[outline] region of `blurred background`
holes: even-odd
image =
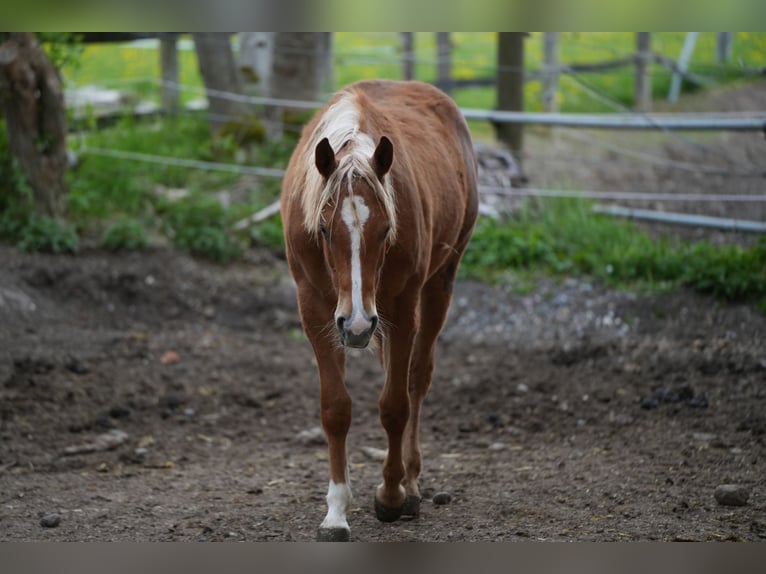
[[[167,243],[219,262],[236,261],[252,244],[281,250],[281,230],[276,204],[282,172],[303,125],[334,91],[361,78],[413,79],[433,83],[451,95],[468,117],[481,164],[482,217],[464,265],[464,274],[493,280],[511,268],[542,267],[555,273],[586,273],[610,282],[682,283],[729,298],[763,297],[763,232],[766,228],[766,199],[763,195],[763,127],[766,114],[766,34],[738,32],[562,33],[88,33],[3,34],[1,54],[4,118],[0,138],[0,237],[24,250],[75,252],[84,246],[134,250]],[[690,253],[700,260],[700,277],[689,270]]]

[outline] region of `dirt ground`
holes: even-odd
[[[426,495],[419,518],[384,525],[376,520],[371,503],[382,465],[369,450],[386,448],[376,406],[383,375],[371,352],[349,357],[347,383],[355,405],[349,448],[354,505],[349,517],[353,541],[636,540],[763,541],[766,534],[766,317],[747,304],[725,304],[685,292],[649,295],[607,290],[584,279],[540,280],[523,290],[511,279],[495,286],[460,280],[447,326],[439,342],[435,382],[424,406],[422,491]],[[301,332],[292,286],[281,257],[254,248],[244,261],[224,268],[158,246],[147,253],[111,254],[89,248],[76,257],[27,254],[0,245],[0,540],[48,541],[311,541],[325,513],[328,459],[320,437],[310,431],[319,425],[318,384],[310,347]],[[748,496],[745,506],[719,505],[713,493],[721,484],[739,484]],[[595,186],[615,176],[611,168],[586,171]],[[625,169],[621,183],[645,183],[648,175]],[[451,495],[447,505],[431,501],[437,492]],[[753,185],[749,177],[730,187]],[[677,178],[695,188],[698,180]]]

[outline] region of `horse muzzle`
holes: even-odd
[[[378,317],[375,315],[369,317],[364,313],[356,313],[352,320],[342,316],[337,318],[337,324],[341,339],[342,344],[347,347],[356,348],[366,348],[369,343],[378,323]]]

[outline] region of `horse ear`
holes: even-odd
[[[378,178],[381,180],[391,168],[393,160],[393,146],[391,141],[386,136],[382,136],[374,153],[372,160],[372,166]]]
[[[328,138],[323,138],[317,145],[315,151],[315,164],[318,170],[322,175],[326,179],[330,177],[337,167],[337,163],[334,152]]]

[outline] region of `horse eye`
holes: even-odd
[[[325,239],[329,238],[329,234],[327,229],[325,225],[322,222],[320,225],[320,231],[325,238]]]
[[[391,229],[391,224],[387,225],[384,231],[383,236],[384,238],[387,237]]]

